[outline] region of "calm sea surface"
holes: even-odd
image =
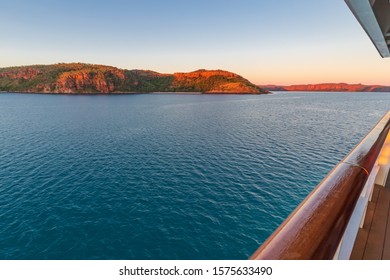
[[[390,93],[280,93],[266,96],[226,95],[168,95],[82,96],[10,94],[0,94],[0,259],[246,259],[340,160],[344,157],[390,108]]]

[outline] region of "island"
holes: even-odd
[[[80,63],[61,63],[50,65],[38,65],[24,66],[0,68],[0,91],[5,92],[63,94],[113,94],[136,93],[167,92],[180,92],[184,93],[193,92],[212,94],[267,94],[269,91],[255,85],[237,74],[221,70],[205,70],[203,69],[188,73],[163,74],[148,70],[131,70],[121,69],[110,66]]]

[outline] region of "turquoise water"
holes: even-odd
[[[80,96],[15,94],[0,94],[0,259],[246,259],[320,181],[338,161],[344,157],[390,108],[390,93],[279,93],[267,96],[233,95],[172,95]]]

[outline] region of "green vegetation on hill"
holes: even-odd
[[[109,66],[74,63],[66,64],[62,63],[53,65],[40,65],[0,68],[0,91],[19,92],[85,94],[92,93],[118,93],[141,92],[192,92],[215,93],[251,93],[255,94],[268,93],[268,91],[258,87],[242,77],[230,72],[219,70],[200,70],[189,73],[161,74],[156,72],[143,70],[124,70]]]

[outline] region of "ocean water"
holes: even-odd
[[[390,93],[278,93],[273,95],[191,95],[141,94],[117,96],[81,96],[14,94],[0,94],[0,259],[247,259],[267,237],[340,160],[347,154],[390,108]]]

